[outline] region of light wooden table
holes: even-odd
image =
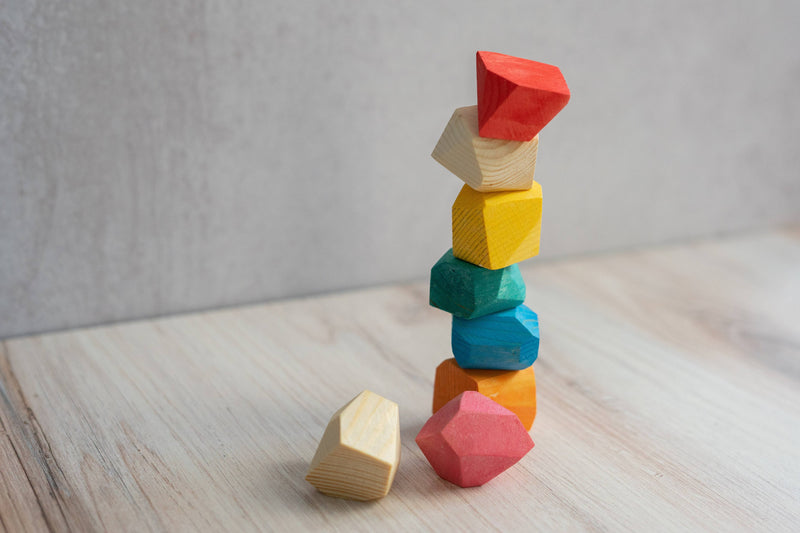
[[[539,414],[531,432],[537,447],[516,466],[482,488],[460,489],[437,478],[412,440],[430,413],[434,367],[449,355],[449,314],[427,307],[427,287],[420,283],[9,340],[0,346],[0,528],[10,531],[71,530],[79,531],[416,530],[800,531],[800,231],[774,231],[734,238],[555,262],[534,262],[524,269],[530,306],[540,314],[543,339],[537,368]],[[365,387],[400,403],[403,455],[392,493],[374,504],[324,498],[302,479],[330,414]]]

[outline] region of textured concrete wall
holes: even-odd
[[[474,52],[482,48],[560,64],[573,92],[571,104],[542,132],[537,177],[544,189],[543,256],[551,256],[617,248],[800,220],[800,104],[799,5],[795,2],[615,2],[420,2],[413,8],[404,3],[300,2],[206,2],[199,0],[112,2],[35,0],[0,3],[0,337],[40,331],[422,277],[449,244],[449,209],[461,183],[428,157],[453,108],[475,103]]]

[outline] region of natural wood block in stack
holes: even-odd
[[[478,136],[478,106],[469,106],[455,110],[431,156],[476,191],[511,190],[530,190],[534,176],[538,146],[538,136],[526,142],[492,139]]]

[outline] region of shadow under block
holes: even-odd
[[[524,191],[496,192],[480,193],[466,185],[462,188],[452,207],[452,222],[453,252],[455,257],[473,264],[492,270],[504,268],[539,254],[542,210],[542,190],[540,185],[534,181],[531,189]]]
[[[521,141],[530,141],[566,106],[570,98],[570,93],[560,69],[555,66],[493,52],[478,51],[476,59],[477,67],[477,87],[479,134],[484,137]]]
[[[540,337],[537,314],[524,305],[515,308],[471,320],[466,320],[453,317],[451,342],[452,350],[458,365],[465,369],[473,369],[522,370],[532,365],[538,357],[539,341]]]
[[[466,391],[449,402],[429,419],[420,431],[415,440],[425,456],[440,477],[462,487],[479,486],[489,481],[516,463],[532,449],[534,444],[530,436],[514,413],[479,393],[472,391]]]
[[[481,137],[478,133],[478,106],[456,108],[431,155],[437,161],[472,188],[478,191],[528,190],[532,185],[534,174],[539,140],[538,136],[527,142],[522,142]]]
[[[486,369],[464,369],[458,366],[455,359],[451,358],[442,362],[436,369],[433,400],[433,412],[435,413],[451,400],[465,391],[473,391],[478,392],[491,399],[516,414],[527,431],[531,430],[536,414],[536,386],[533,366],[517,371]]]
[[[451,250],[447,251],[431,269],[429,300],[431,306],[441,309],[460,318],[471,319],[515,307],[525,302],[526,288],[519,267],[515,264],[500,270],[489,270],[455,258]]]
[[[385,496],[391,487],[400,460],[400,444],[399,411],[397,404],[369,391],[365,390],[334,414],[326,429],[311,463],[306,480],[321,492],[330,496],[358,500],[371,500]]]

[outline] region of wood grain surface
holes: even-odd
[[[483,487],[461,490],[436,476],[413,441],[430,414],[434,369],[449,353],[450,315],[428,306],[425,282],[314,298],[7,340],[0,344],[0,529],[8,531],[294,531],[311,530],[798,531],[800,516],[800,231],[776,231],[734,238],[557,262],[535,262],[522,269],[528,285],[527,304],[541,316],[542,352],[537,363],[538,415],[531,433],[537,447],[518,464]],[[403,455],[391,493],[378,502],[364,503],[325,498],[303,479],[330,414],[365,387],[399,404]]]

